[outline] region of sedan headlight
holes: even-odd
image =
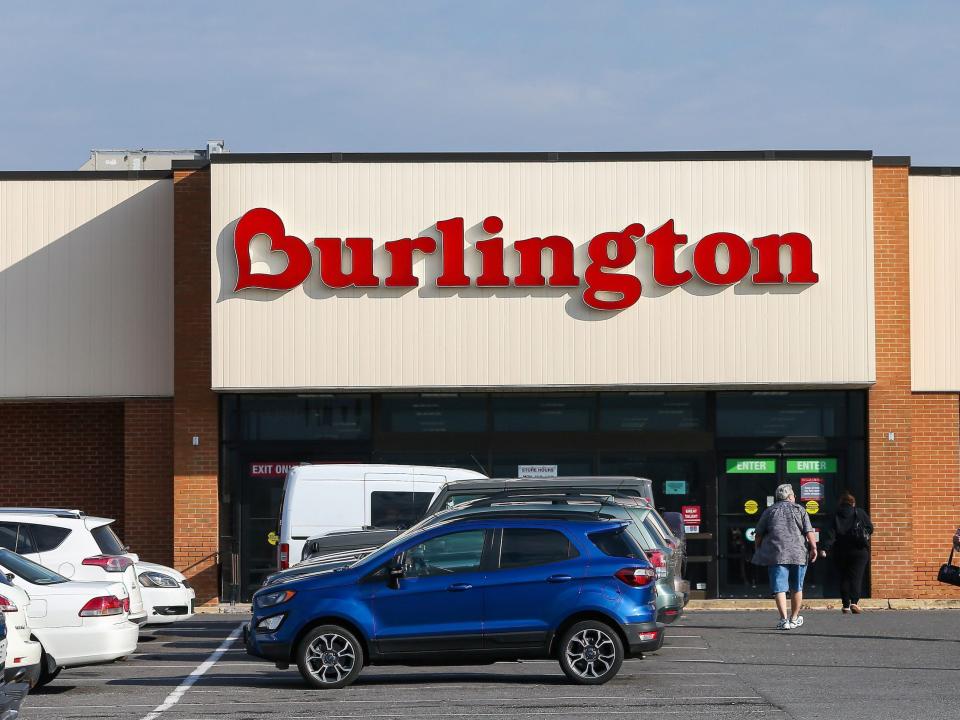
[[[150,571],[144,571],[138,577],[139,581],[144,587],[155,588],[175,588],[179,587],[179,583],[173,578],[158,572]]]
[[[291,599],[296,594],[291,589],[273,592],[255,596],[255,605],[259,608],[271,607],[285,602]]]

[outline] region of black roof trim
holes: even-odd
[[[207,167],[210,163],[208,159],[192,159],[190,160],[172,160],[171,165],[173,170],[186,169],[201,169]]]
[[[451,162],[603,162],[648,161],[811,160],[857,160],[864,161],[872,159],[872,151],[852,150],[758,150],[754,151],[665,151],[643,152],[449,152],[427,153],[413,152],[373,153],[219,153],[211,155],[210,162],[215,164],[268,163],[335,163],[342,162],[365,163],[393,163],[416,162],[430,163]]]
[[[171,170],[89,171],[73,170],[69,171],[0,171],[0,180],[138,180],[169,179],[173,176]]]
[[[935,167],[933,166],[915,166],[910,168],[909,175],[932,176],[960,176],[960,167],[954,166]]]
[[[909,167],[911,163],[911,156],[874,156],[873,161],[874,166],[881,167]]]

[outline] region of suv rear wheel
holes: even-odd
[[[577,623],[567,630],[562,637],[559,648],[559,661],[562,669],[569,679],[578,684],[597,685],[605,683],[614,677],[621,667],[624,657],[623,643],[615,630],[603,622],[592,620]]]
[[[314,688],[327,689],[335,689],[344,687],[352,683],[362,670],[364,660],[362,646],[355,636],[343,627],[332,625],[322,625],[310,631],[302,640],[296,649],[295,660],[299,670],[306,682]]]

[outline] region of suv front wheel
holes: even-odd
[[[621,667],[624,657],[623,643],[615,630],[603,622],[592,620],[588,620],[575,624],[563,634],[559,648],[559,661],[562,669],[569,679],[578,684],[597,685],[605,683],[614,677]]]
[[[364,660],[362,646],[356,637],[349,631],[342,627],[334,625],[322,625],[310,631],[301,641],[296,649],[295,660],[299,670],[306,682],[314,688],[327,689],[335,689],[344,687],[354,682],[362,669]]]

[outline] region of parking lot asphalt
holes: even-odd
[[[430,718],[489,717],[532,718],[544,715],[575,718],[630,717],[853,719],[956,718],[960,687],[960,611],[880,611],[852,617],[826,611],[807,612],[804,628],[786,632],[773,631],[773,613],[692,611],[668,629],[664,648],[644,659],[627,661],[616,679],[600,687],[569,685],[555,661],[543,661],[446,668],[367,667],[353,686],[336,692],[307,689],[294,668],[284,671],[246,655],[239,640],[228,640],[245,617],[233,615],[201,615],[188,622],[143,631],[137,653],[124,661],[102,666],[66,670],[48,687],[32,693],[23,706],[23,719],[88,718],[151,720],[215,718]]]

